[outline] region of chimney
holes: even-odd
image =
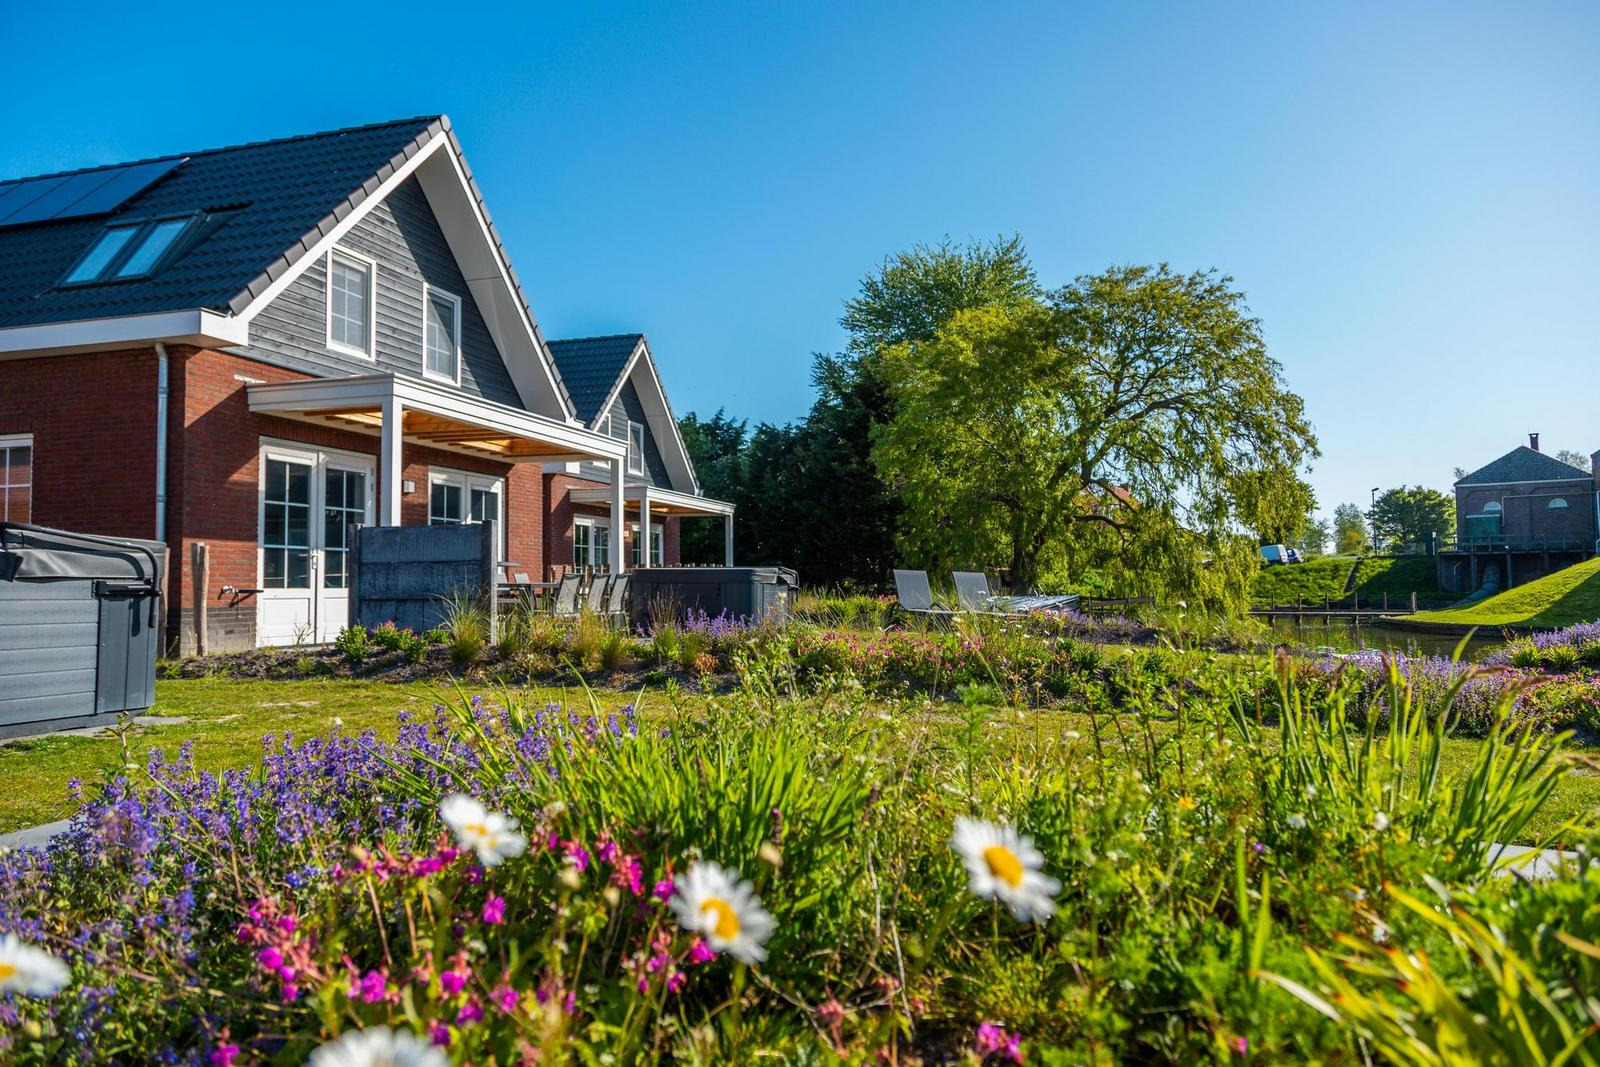
[[[1529,446],[1533,451],[1537,452],[1540,450],[1539,441],[1539,433],[1535,432],[1529,434]]]

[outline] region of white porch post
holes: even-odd
[[[627,568],[627,561],[624,556],[624,492],[625,458],[619,457],[610,461],[611,475],[611,503],[610,548],[613,573],[620,573]]]
[[[639,539],[635,542],[640,545],[640,561],[638,566],[645,567],[651,566],[650,553],[651,538],[650,531],[650,501],[649,484],[641,486],[640,513],[640,530]]]
[[[402,449],[404,411],[400,400],[391,394],[382,401],[381,450],[379,480],[379,526],[401,526],[401,509],[403,462]]]
[[[732,567],[734,563],[734,538],[733,515],[730,511],[724,515],[725,566]]]

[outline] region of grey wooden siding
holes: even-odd
[[[645,454],[645,475],[629,474],[626,480],[631,483],[647,482],[653,486],[671,488],[671,481],[659,447],[647,418],[641,398],[630,378],[623,386],[610,409],[610,436],[622,441],[628,441],[628,421],[636,422],[644,426]],[[586,463],[581,466],[581,472],[587,476],[609,478],[609,465],[596,463]]]
[[[346,235],[339,245],[377,261],[376,363],[327,348],[327,259],[320,256],[253,320],[250,347],[238,351],[251,357],[322,377],[388,371],[422,377],[423,283],[446,291],[462,300],[462,390],[484,398],[519,407],[523,404],[421,188],[414,177],[398,187]]]

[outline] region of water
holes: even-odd
[[[1308,649],[1328,648],[1338,651],[1354,651],[1366,648],[1413,654],[1451,656],[1460,641],[1459,637],[1419,633],[1349,620],[1310,620],[1298,623],[1292,618],[1279,618],[1272,621],[1272,628],[1282,641]],[[1474,661],[1505,643],[1492,629],[1486,637],[1481,630],[1466,647],[1464,658]]]

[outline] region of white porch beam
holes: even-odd
[[[640,495],[640,525],[639,540],[635,542],[640,545],[639,566],[646,567],[651,566],[650,555],[651,536],[650,513],[650,486],[645,484]]]
[[[625,457],[617,457],[610,460],[611,487],[610,537],[613,573],[620,573],[628,567],[623,551],[624,537],[624,499]]]
[[[380,484],[379,524],[383,526],[401,526],[402,477],[403,471],[403,428],[404,406],[396,396],[391,395],[383,399],[381,408],[382,418],[379,479]]]

